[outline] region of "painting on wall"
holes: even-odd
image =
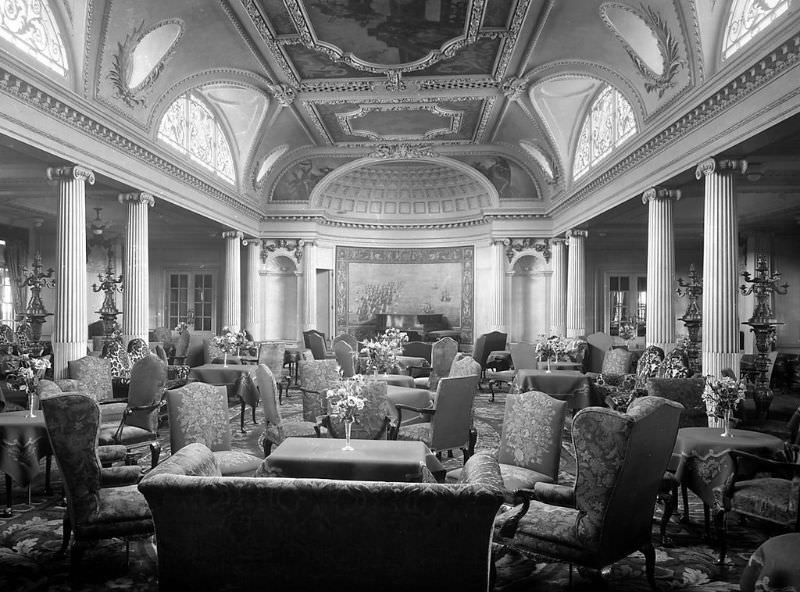
[[[388,313],[407,315],[443,315],[453,328],[459,328],[465,341],[471,342],[473,325],[474,247],[406,248],[339,247],[336,250],[336,332],[359,334],[359,327],[372,326],[377,315]]]
[[[462,161],[479,171],[494,185],[500,198],[514,198],[537,199],[541,198],[529,174],[518,164],[511,160],[501,156],[465,157],[454,156],[455,159]]]
[[[353,158],[329,157],[311,157],[295,163],[289,166],[281,172],[273,187],[271,199],[275,201],[307,201],[314,187],[329,173],[342,164]]]

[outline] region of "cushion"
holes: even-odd
[[[228,450],[223,451],[216,451],[213,453],[220,471],[223,476],[244,476],[248,477],[253,476],[263,460],[255,456],[240,451]]]
[[[553,479],[549,476],[539,472],[514,465],[504,464],[500,463],[500,470],[505,488],[510,491],[514,491],[523,488],[532,489],[536,483],[540,482],[547,483],[552,483]]]

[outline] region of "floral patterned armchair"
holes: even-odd
[[[291,379],[289,369],[285,366],[286,344],[282,342],[261,342],[258,348],[258,363],[267,365],[276,380],[279,404],[282,404],[282,398],[284,389],[288,398],[288,396]]]
[[[303,400],[303,420],[315,423],[326,414],[325,391],[334,383],[339,380],[338,365],[335,359],[311,360],[301,359],[298,363],[300,384]]]
[[[460,590],[466,592],[488,592],[491,588],[491,529],[503,496],[485,473],[462,485],[290,478],[266,478],[248,479],[221,476],[212,453],[200,444],[192,444],[180,450],[144,477],[139,487],[153,510],[158,549],[158,578],[161,589],[250,591],[263,588],[266,581],[275,590],[341,590],[358,589],[394,592],[413,590]],[[457,548],[457,552],[442,553],[442,549]]]
[[[86,547],[96,540],[119,537],[126,538],[151,536],[155,530],[148,504],[135,485],[142,472],[138,466],[114,467],[103,469],[97,454],[98,431],[100,423],[100,410],[97,402],[83,394],[71,393],[45,398],[42,403],[46,427],[64,484],[67,506],[63,521],[62,555],[72,539],[71,562],[75,570]],[[121,485],[117,487],[105,487],[111,482]]]
[[[358,414],[357,420],[352,424],[352,439],[385,439],[397,429],[395,408],[387,396],[387,383],[383,381],[368,380],[364,382],[363,396],[365,400],[364,408]],[[324,424],[331,438],[345,438],[345,426],[333,416],[328,416]]]
[[[594,400],[604,401],[608,407],[624,412],[633,398],[644,393],[647,379],[659,376],[664,358],[664,352],[662,348],[655,346],[649,346],[639,358],[635,374],[625,373],[621,377],[615,372],[623,367],[621,361],[626,358],[624,352],[630,353],[623,348],[616,348],[607,354],[604,363],[604,372],[593,382]],[[607,360],[612,369],[606,372],[605,366]],[[619,361],[620,365],[616,365]]]
[[[286,437],[320,437],[320,428],[316,423],[307,421],[284,421],[281,416],[278,402],[276,400],[277,387],[274,375],[268,366],[264,364],[259,364],[256,370],[255,382],[259,390],[264,412],[266,424],[263,443],[265,456],[269,455],[273,445],[279,445]]]
[[[56,381],[64,391],[78,390],[90,396],[100,404],[103,422],[111,422],[120,420],[127,405],[126,400],[114,397],[112,372],[110,360],[94,356],[85,356],[76,360],[68,361],[68,370],[70,379],[77,381],[80,387],[68,386],[61,386],[61,381]]]
[[[598,570],[638,550],[644,553],[647,579],[655,590],[655,552],[651,539],[651,527],[655,501],[674,446],[681,405],[656,397],[641,397],[632,401],[627,414],[604,408],[590,407],[575,413],[571,430],[575,449],[577,469],[574,487],[537,482],[532,492],[521,505],[498,518],[495,541],[512,547],[530,556],[542,556]]]
[[[201,443],[213,451],[213,455],[223,475],[253,476],[261,461],[258,457],[243,452],[231,450],[231,433],[227,409],[227,391],[225,386],[215,386],[198,382],[191,382],[180,388],[167,391],[166,397],[169,416],[170,444],[172,454],[191,443]]]

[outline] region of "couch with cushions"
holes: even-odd
[[[311,479],[222,477],[210,450],[201,444],[189,444],[150,471],[139,484],[153,514],[157,537],[159,586],[163,590],[254,590],[266,587],[277,590],[321,590],[372,589],[384,591],[437,590],[485,591],[491,589],[491,535],[496,513],[502,502],[502,492],[492,485],[492,476],[481,473],[474,482],[456,485]]]

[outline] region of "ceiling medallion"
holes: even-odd
[[[435,158],[439,156],[429,145],[421,144],[399,144],[393,145],[385,144],[381,144],[372,152],[368,156],[372,158],[385,160]]]
[[[297,95],[296,89],[286,83],[280,83],[268,86],[269,91],[279,103],[281,107],[288,107],[293,103]]]
[[[375,141],[430,140],[445,135],[458,133],[461,129],[463,112],[443,108],[434,103],[402,103],[400,104],[371,104],[361,105],[355,110],[336,114],[337,120],[342,130],[348,135],[365,137]],[[367,129],[359,129],[354,126],[355,120],[367,117],[374,113],[397,113],[410,111],[426,111],[437,117],[449,122],[446,127],[430,128],[423,133],[382,133],[378,131]],[[388,122],[402,128],[400,119]]]
[[[296,40],[281,40],[282,44],[291,43],[299,43],[310,49],[323,53],[335,63],[343,64],[355,69],[372,73],[389,75],[389,86],[393,83],[392,76],[396,73],[406,73],[425,69],[445,59],[452,58],[458,51],[482,38],[491,38],[506,37],[507,33],[494,30],[490,31],[480,31],[487,5],[487,0],[470,0],[465,6],[465,25],[461,35],[455,36],[443,42],[440,47],[433,49],[419,59],[396,64],[381,64],[357,57],[351,52],[319,38],[313,26],[304,2],[300,0],[284,0],[288,12],[299,34]]]

